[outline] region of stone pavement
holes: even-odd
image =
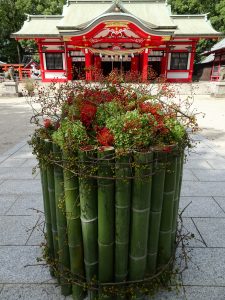
[[[195,234],[196,239],[191,241],[188,247],[192,249],[191,255],[192,259],[189,263],[189,268],[182,274],[183,286],[178,294],[171,292],[162,292],[155,297],[156,300],[186,300],[225,300],[225,161],[224,124],[219,123],[215,126],[211,121],[208,128],[216,128],[217,132],[216,140],[210,140],[200,134],[197,139],[202,141],[190,155],[185,165],[180,208],[181,210],[189,204],[183,215],[185,228]],[[40,178],[39,174],[32,175],[32,168],[37,164],[25,140],[0,156],[0,300],[60,300],[65,298],[60,295],[60,290],[50,275],[46,267],[37,263],[36,259],[41,256],[40,244],[43,240],[42,230],[43,226],[43,214],[37,211],[43,211]],[[217,112],[218,117],[224,120],[221,106],[221,117]],[[212,98],[200,101],[208,101],[212,104]],[[213,110],[208,107],[208,115]],[[208,122],[200,124],[205,127]],[[220,106],[222,102],[216,102]],[[204,129],[202,134],[206,135]]]
[[[50,276],[47,268],[43,266],[37,266],[36,258],[42,255],[39,246],[43,239],[42,233],[43,221],[42,214],[36,211],[43,211],[40,178],[39,174],[32,175],[31,169],[37,164],[25,140],[0,157],[0,290],[0,299],[11,300],[21,299],[25,300],[64,299],[54,281]],[[183,273],[183,281],[184,287],[179,294],[166,292],[162,293],[156,297],[157,300],[170,299],[186,299],[190,300],[197,299],[220,300],[225,299],[225,170],[225,156],[220,155],[214,145],[205,138],[201,137],[201,142],[190,156],[184,170],[184,179],[182,188],[181,209],[190,204],[184,213],[184,224],[187,229],[195,234],[196,240],[191,241],[189,247],[193,248],[192,253],[192,260],[189,264],[189,269]]]

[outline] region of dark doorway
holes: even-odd
[[[156,76],[160,76],[161,72],[161,61],[152,61],[148,63],[148,67],[153,69],[153,70],[156,74]]]
[[[75,61],[77,62],[73,62],[72,67],[73,80],[80,80],[85,78],[85,62],[83,61]]]
[[[104,76],[106,76],[110,74],[110,73],[113,69],[117,69],[117,70],[122,72],[126,72],[131,70],[131,62],[129,61],[102,61],[101,66],[103,73]]]
[[[112,62],[110,61],[105,61],[101,62],[101,68],[104,76],[108,76],[112,70]]]

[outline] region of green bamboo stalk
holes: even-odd
[[[57,226],[56,213],[55,194],[54,172],[54,166],[49,162],[46,166],[47,177],[48,187],[48,192],[49,202],[51,214],[52,234],[53,239],[54,251],[54,258],[55,262],[54,266],[55,270],[55,274],[58,278],[57,269],[58,271],[58,235]],[[45,140],[46,154],[51,156],[53,149],[52,143],[48,140]]]
[[[71,167],[69,163],[69,155],[64,152],[63,154],[64,166],[63,170],[64,176],[64,188],[65,196],[66,214],[67,224],[68,240],[70,259],[70,269],[73,277],[84,275],[83,256],[83,249],[82,234],[80,216],[80,209],[79,188],[79,184],[78,177],[72,173],[69,169]],[[73,300],[83,300],[84,296],[84,292],[82,287],[78,286],[77,284],[73,284],[72,287]]]
[[[99,256],[99,281],[103,283],[106,282],[112,282],[114,279],[114,212],[115,208],[114,189],[114,180],[112,179],[114,175],[114,147],[102,147],[98,152],[98,214],[98,234]]]
[[[172,252],[174,252],[176,244],[176,240],[177,222],[178,214],[180,195],[182,179],[183,167],[184,151],[180,150],[177,153],[177,170],[176,177],[175,194],[173,208],[173,214],[172,231],[171,236]]]
[[[131,159],[131,155],[123,155],[116,158],[116,164],[115,173],[116,177],[115,196],[116,207],[115,212],[115,232],[116,230],[115,239],[115,281],[120,282],[126,280],[128,273],[128,265],[129,243],[129,238],[130,216],[131,188],[132,188],[131,182],[132,170]]]
[[[47,169],[46,165],[44,162],[40,163],[40,169],[42,188],[43,199],[44,209],[45,218],[46,230],[46,238],[48,250],[48,254],[50,262],[52,265],[54,262],[54,246],[53,239],[52,226],[51,213],[49,197],[48,188]],[[50,267],[50,272],[53,277],[54,275],[54,269],[51,265]]]
[[[165,176],[166,160],[167,156],[165,152],[159,150],[155,150],[154,153],[153,177],[152,180],[151,203],[150,217],[149,222],[149,229],[148,246],[147,269],[147,273],[150,275],[156,273],[157,259],[158,250],[159,234],[162,208],[163,200],[163,196]]]
[[[170,259],[172,254],[171,243],[172,224],[173,220],[173,209],[175,193],[176,178],[177,162],[176,149],[171,149],[173,150],[169,154],[168,152],[167,156],[166,170],[164,188],[163,203],[161,218],[160,231],[159,235],[158,256],[158,260],[157,262],[159,266],[167,264]]]
[[[79,182],[80,201],[81,217],[82,233],[83,237],[84,257],[85,270],[86,278],[87,282],[95,282],[98,278],[98,217],[97,194],[97,180],[91,177],[96,175],[95,163],[96,159],[96,151],[92,149],[93,150],[84,150],[80,149],[78,153],[78,158],[80,167]],[[96,299],[96,292],[88,292],[89,299]]]
[[[153,152],[135,152],[134,155],[134,165],[135,177],[133,180],[131,224],[130,247],[129,272],[129,280],[139,280],[144,278],[146,269],[147,255],[148,232],[149,228],[149,216],[151,200],[152,171],[153,159]]]
[[[62,167],[55,163],[54,166],[54,173],[55,191],[56,213],[57,222],[58,240],[58,244],[59,248],[58,252],[59,258],[59,267],[60,277],[61,291],[64,296],[71,294],[71,286],[66,279],[65,274],[70,268],[70,262],[68,242],[67,235],[67,224],[65,210],[63,201],[64,199],[64,182],[63,171]],[[55,160],[60,162],[62,161],[62,157],[60,149],[56,144],[53,144],[53,151]]]

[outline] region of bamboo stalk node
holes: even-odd
[[[146,259],[147,255],[146,253],[144,256],[139,257],[135,257],[131,255],[128,256],[131,258],[131,259],[136,261]]]
[[[132,206],[132,211],[138,213],[142,213],[150,211],[150,207],[143,209],[137,209],[133,207]]]
[[[115,240],[115,244],[118,245],[128,245],[130,243],[128,242],[121,242],[117,240]]]

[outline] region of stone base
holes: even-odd
[[[220,82],[215,82],[211,91],[211,96],[218,98],[222,98],[225,97],[225,81],[218,81]]]
[[[8,97],[16,97],[20,96],[20,93],[18,91],[18,83],[13,81],[5,81],[4,84],[4,90],[2,94],[1,95],[1,96]]]

